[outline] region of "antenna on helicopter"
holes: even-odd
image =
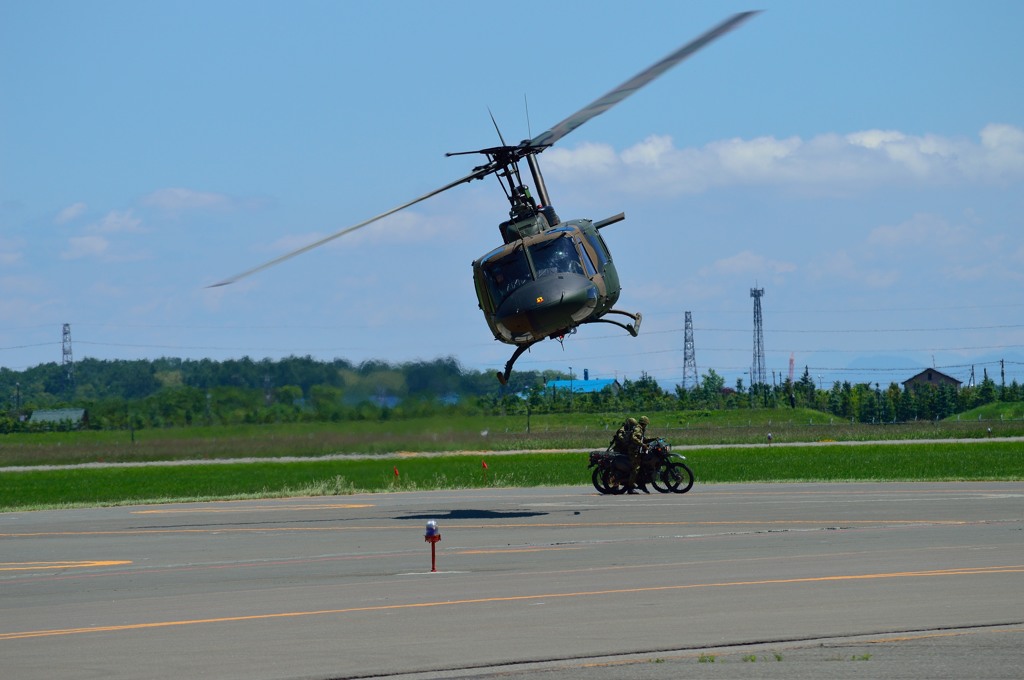
[[[531,138],[533,137],[532,133],[528,101],[527,96],[524,92],[524,105],[526,117],[527,126],[528,130],[528,134]]]
[[[489,115],[503,147],[507,147],[508,146],[502,134],[491,109],[488,106],[488,111]]]

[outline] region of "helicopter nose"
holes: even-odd
[[[496,311],[495,315],[499,325],[507,329],[511,337],[521,341],[539,339],[571,329],[587,318],[596,307],[598,299],[598,289],[592,281],[580,274],[564,273],[535,280],[523,286],[503,301]]]

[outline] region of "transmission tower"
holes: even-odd
[[[685,311],[684,347],[683,389],[697,388],[699,379],[696,366],[693,333],[692,315],[690,311]]]
[[[761,304],[761,298],[764,293],[764,288],[751,288],[750,295],[754,300],[754,334],[753,361],[751,373],[751,386],[766,384],[765,353],[763,339],[763,324]]]
[[[72,350],[71,331],[69,323],[63,324],[62,339],[62,367],[65,379],[65,385],[69,392],[73,392],[74,386],[74,364]]]

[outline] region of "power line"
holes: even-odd
[[[768,329],[773,333],[783,333],[806,334],[812,333],[831,334],[874,333],[923,332],[943,332],[1009,329],[1024,328],[1024,324],[1004,324],[1002,325],[958,327],[932,328],[885,328],[865,329],[861,328],[853,329]],[[699,330],[719,332],[747,332],[746,329],[720,328],[701,328]]]

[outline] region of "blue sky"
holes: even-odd
[[[341,240],[223,289],[205,286],[460,178],[479,160],[443,154],[497,144],[488,107],[510,141],[534,136],[736,11],[766,10],[539,156],[559,215],[600,219],[624,210],[627,220],[604,230],[624,284],[619,307],[645,314],[638,339],[600,325],[536,346],[517,363],[519,369],[589,370],[591,377],[637,378],[643,370],[668,385],[682,379],[684,313],[693,314],[697,368],[748,381],[753,345],[752,287],[762,287],[766,367],[782,379],[792,358],[827,385],[836,380],[900,381],[933,364],[965,382],[975,370],[1024,382],[1024,46],[1021,2],[532,2],[72,2],[4,0],[0,10],[0,366],[17,370],[61,359],[61,326],[70,322],[75,359],[285,357],[411,360],[453,355],[467,367],[492,370],[504,364],[512,348],[492,340],[474,297],[469,262],[497,245],[508,207],[494,178],[455,189]]]

